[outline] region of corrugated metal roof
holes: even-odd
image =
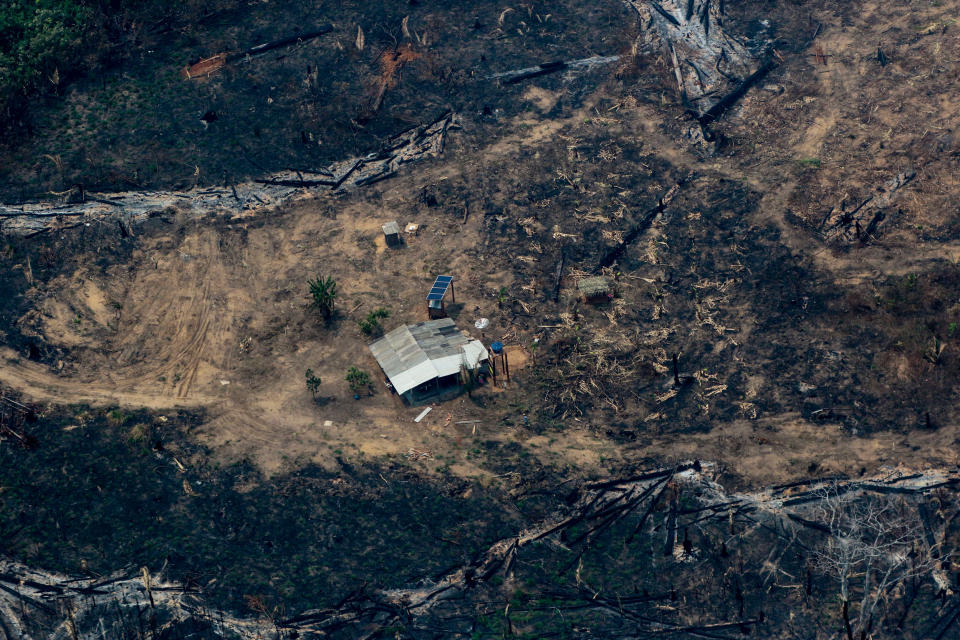
[[[450,375],[459,372],[462,364],[471,368],[488,357],[487,351],[479,341],[466,336],[458,330],[452,319],[446,318],[399,327],[371,344],[369,348],[396,390],[400,394],[434,378]]]
[[[382,229],[385,235],[396,235],[400,233],[400,229],[398,224],[395,220],[382,225]]]

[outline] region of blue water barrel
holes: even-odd
[[[491,344],[491,349],[494,354],[498,355],[502,353],[504,346],[502,342],[498,341]]]

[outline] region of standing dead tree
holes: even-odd
[[[938,555],[935,546],[926,543],[923,524],[918,505],[912,505],[902,498],[851,491],[839,491],[837,482],[820,489],[821,497],[811,508],[816,520],[827,528],[828,534],[824,543],[813,551],[816,565],[822,572],[833,577],[838,582],[841,609],[840,614],[848,640],[868,637],[875,623],[884,616],[883,607],[901,586],[911,580],[930,574],[935,568]]]

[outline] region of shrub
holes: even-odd
[[[383,330],[379,320],[389,317],[390,313],[387,309],[381,307],[370,312],[365,319],[359,321],[358,324],[362,332],[368,336],[378,334]]]
[[[351,390],[356,393],[370,386],[370,377],[368,373],[355,367],[351,366],[348,370],[346,376],[346,380],[349,384]]]
[[[314,398],[316,398],[320,386],[322,382],[321,377],[314,375],[313,370],[308,368],[305,373],[306,386]]]

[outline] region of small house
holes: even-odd
[[[608,303],[614,298],[614,290],[611,282],[607,277],[600,276],[589,277],[581,278],[578,283],[578,290],[582,301],[587,303],[594,304]]]
[[[392,221],[382,225],[382,228],[387,246],[395,247],[400,246],[401,242],[400,228],[396,221]]]
[[[370,344],[370,349],[393,389],[410,405],[443,400],[454,397],[463,391],[464,375],[471,375],[479,370],[480,366],[488,361],[488,354],[481,342],[466,335],[458,329],[452,319],[446,318],[438,320],[431,320],[397,328]]]

